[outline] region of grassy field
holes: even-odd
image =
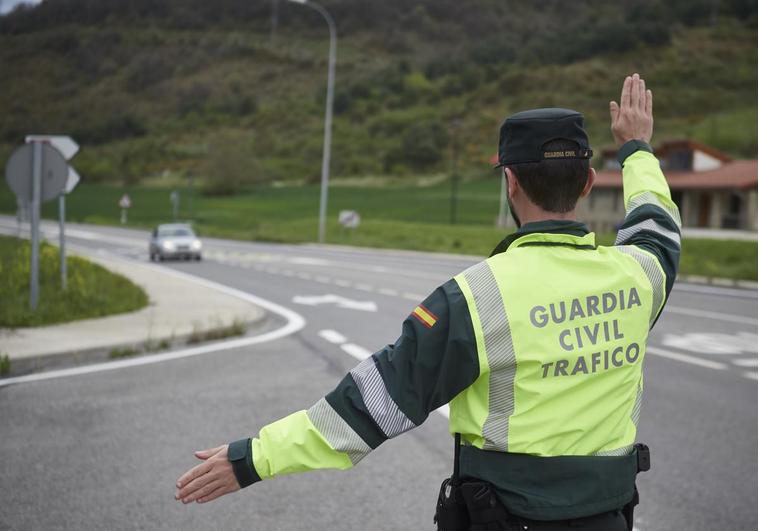
[[[427,186],[369,181],[372,186],[338,185],[330,190],[327,243],[483,255],[487,255],[506,232],[493,227],[497,212],[498,179],[465,181],[460,184],[456,224],[450,224],[450,185],[448,181],[430,178]],[[262,186],[245,194],[226,197],[206,197],[181,188],[179,218],[193,221],[201,235],[247,240],[297,243],[315,241],[317,233],[318,186],[298,186],[278,187]],[[681,274],[758,280],[758,242],[684,239]],[[118,225],[120,212],[116,204],[125,190],[120,187],[98,184],[83,184],[69,197],[67,207],[69,220],[89,223]],[[128,189],[133,205],[129,212],[128,226],[148,228],[171,220],[170,188],[143,186]],[[358,210],[362,218],[360,227],[354,231],[341,228],[336,221],[338,212],[344,209]],[[11,214],[15,211],[15,201],[6,187],[0,187],[0,212]],[[43,214],[53,219],[57,214],[55,203],[47,203]],[[599,241],[604,244],[613,243],[613,234],[600,234]]]
[[[68,289],[64,291],[60,286],[59,254],[57,248],[44,243],[40,249],[40,294],[39,305],[35,313],[29,309],[29,269],[30,245],[28,241],[0,235],[0,327],[16,327],[45,325],[134,311],[147,305],[148,298],[144,291],[124,277],[110,272],[100,266],[78,257],[68,257]]]

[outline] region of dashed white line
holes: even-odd
[[[335,285],[342,287],[349,287],[351,286],[351,282],[345,280],[339,279],[337,279],[334,281]]]
[[[291,270],[287,269],[281,271],[281,274],[288,277],[291,277],[295,275],[295,272]]]
[[[347,338],[338,332],[334,330],[326,329],[318,332],[318,335],[322,338],[331,343],[338,344],[347,343]]]
[[[724,370],[728,368],[726,364],[705,359],[681,353],[664,350],[654,347],[648,346],[647,351],[652,354],[666,358],[675,360],[716,370]]]
[[[372,292],[374,289],[372,285],[361,283],[356,283],[354,287],[359,290],[364,291]]]
[[[411,300],[416,302],[420,302],[424,300],[425,296],[407,292],[406,292],[402,294],[403,298]]]
[[[374,353],[358,345],[351,343],[343,343],[340,348],[345,352],[351,356],[361,361],[369,357]]]
[[[297,275],[298,278],[305,280],[310,280],[312,279],[312,275],[308,273],[302,272],[298,272]]]
[[[317,282],[322,283],[330,283],[331,281],[332,280],[328,277],[322,276],[317,276],[313,279]]]
[[[390,296],[398,296],[398,292],[396,290],[385,288],[381,288],[377,290],[379,294]]]
[[[758,380],[758,372],[746,372],[742,374],[747,378],[755,380]]]

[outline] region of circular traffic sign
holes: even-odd
[[[47,144],[41,143],[41,187],[40,198],[42,202],[52,200],[64,192],[69,172],[68,165],[62,154],[56,149]],[[7,183],[22,202],[32,202],[32,186],[34,162],[34,144],[27,144],[16,149],[12,154],[6,165],[5,172]]]

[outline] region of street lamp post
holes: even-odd
[[[309,0],[288,0],[291,2],[305,5],[310,7],[321,14],[328,24],[330,37],[326,106],[322,166],[319,220],[318,242],[324,243],[325,239],[328,189],[331,147],[332,121],[333,108],[337,37],[336,32],[336,26],[332,17],[320,4]]]

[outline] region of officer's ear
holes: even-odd
[[[591,166],[589,169],[588,178],[583,190],[580,195],[580,199],[586,197],[590,192],[594,184],[596,177],[596,171]]]
[[[508,189],[508,198],[513,199],[518,192],[519,192],[521,188],[518,179],[513,171],[510,168],[506,167],[504,169],[506,176],[507,183]]]

